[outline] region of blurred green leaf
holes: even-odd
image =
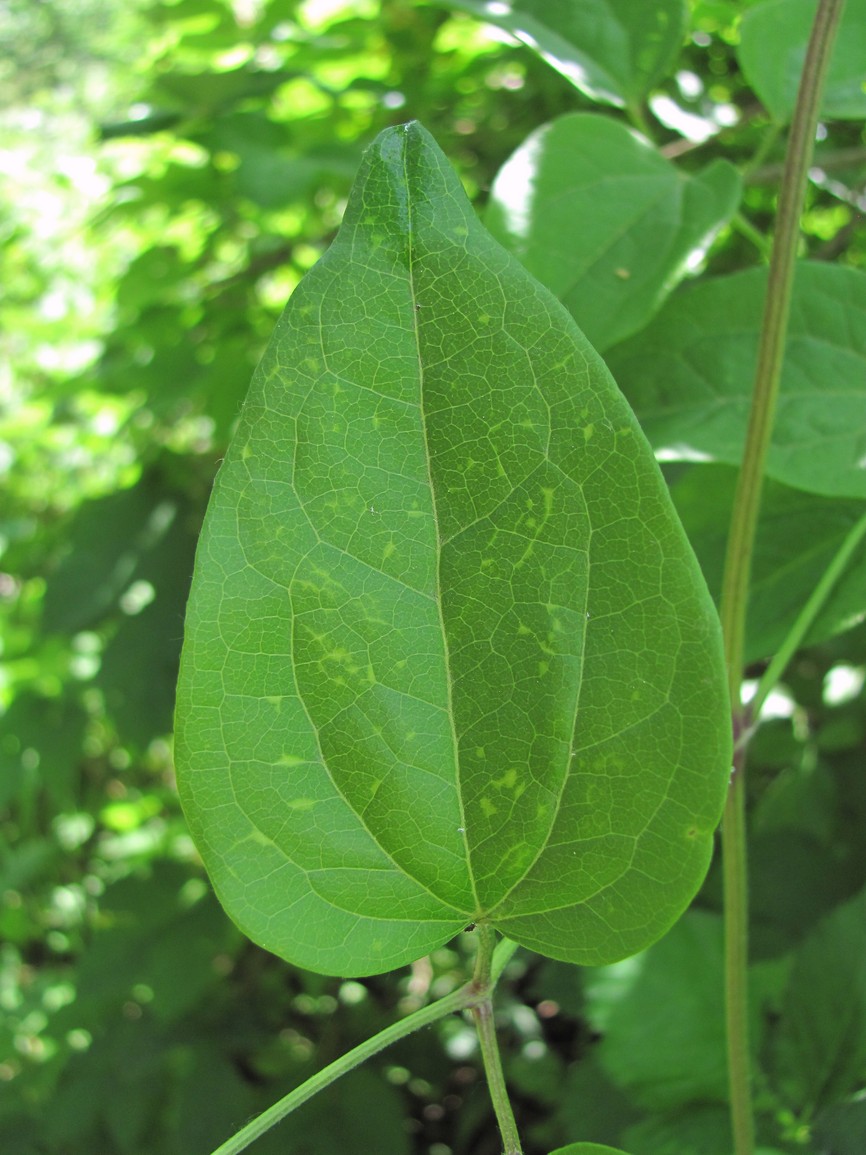
[[[137,486],[79,506],[66,537],[65,554],[50,576],[46,589],[43,620],[46,629],[70,634],[98,625],[107,615],[117,612],[120,598],[135,580],[141,580],[148,567],[145,560],[152,551],[157,550],[177,517],[178,505],[153,477],[147,475]]]
[[[861,501],[827,498],[768,481],[764,490],[750,584],[745,660],[752,662],[773,654],[786,636],[807,599],[848,534],[866,509]],[[716,599],[720,596],[726,541],[737,476],[735,469],[708,463],[687,466],[672,482],[671,494],[711,591]],[[806,646],[853,628],[866,614],[863,591],[866,586],[866,545],[860,545],[805,638]]]
[[[758,832],[750,841],[750,910],[752,955],[757,958],[770,957],[790,950],[835,905],[851,895],[863,877],[862,868],[845,853],[841,844],[836,852],[823,846],[809,831],[788,827]]]
[[[174,1021],[189,1010],[216,980],[215,959],[234,945],[237,937],[210,894],[178,864],[157,861],[148,876],[123,878],[108,889],[100,902],[100,927],[80,965],[77,1000],[60,1013],[70,1028],[107,1018],[130,1003],[137,1017],[144,1011],[164,1023]]]
[[[809,35],[816,9],[814,0],[764,0],[749,9],[742,18],[737,56],[745,76],[776,121],[785,125],[792,117]],[[866,116],[866,0],[846,0],[822,97],[821,114],[827,118],[860,120]]]
[[[633,406],[647,436],[661,460],[718,460],[738,465],[745,435],[767,277],[762,268],[706,281],[676,293],[644,331],[610,351],[608,364]],[[795,488],[829,496],[866,497],[866,437],[862,418],[866,404],[866,272],[854,269],[802,261],[797,269],[778,408],[767,466],[768,475]]]
[[[285,122],[277,123],[261,112],[236,111],[216,119],[197,139],[212,152],[227,151],[237,154],[240,164],[233,177],[238,193],[266,208],[274,208],[314,195],[319,186],[337,178],[349,182],[356,172],[362,151],[355,144],[323,141],[314,144]]]
[[[635,1155],[729,1155],[733,1150],[728,1111],[725,1106],[695,1105],[668,1115],[655,1115],[628,1128],[622,1140]],[[767,1155],[757,1150],[754,1155]]]
[[[715,614],[646,445],[600,360],[556,301],[481,229],[450,166],[425,130],[412,124],[382,133],[367,155],[336,243],[293,296],[256,377],[211,503],[190,602],[177,717],[178,780],[188,819],[222,901],[248,935],[288,959],[326,973],[375,973],[411,960],[482,917],[519,943],[564,959],[594,963],[624,956],[662,934],[680,913],[705,873],[729,771],[729,723]]]
[[[638,5],[631,0],[583,0],[579,5],[567,0],[516,0],[500,4],[482,0],[449,0],[448,6],[468,12],[507,31],[527,45],[591,99],[616,106],[638,106],[658,81],[667,74],[679,51],[685,30],[687,14],[683,0],[646,0]]]
[[[866,1146],[866,1099],[856,1098],[852,1101],[835,1104],[822,1112],[816,1120],[813,1129],[814,1141],[835,1155],[861,1155]]]
[[[0,721],[0,807],[9,806],[17,799],[19,824],[27,830],[38,809],[40,797],[49,800],[51,811],[56,812],[74,808],[79,792],[79,769],[86,716],[71,694],[50,698],[30,693],[19,693]]]
[[[861,1087],[866,1071],[866,892],[840,907],[816,927],[797,952],[777,1024],[767,1053],[772,1081],[791,1106],[799,1112],[820,1110]]]
[[[599,1062],[600,1043],[594,1042],[591,1050],[569,1066],[556,1110],[556,1118],[564,1135],[581,1134],[598,1143],[618,1143],[626,1128],[642,1117],[643,1112],[625,1092],[610,1077]]]
[[[189,115],[208,116],[248,99],[267,95],[295,76],[295,72],[279,69],[265,70],[244,64],[239,68],[223,71],[211,71],[204,69],[186,72],[176,71],[163,72],[155,79],[151,99],[155,105],[166,104],[184,109]]]
[[[691,911],[658,943],[646,953],[611,967],[587,973],[585,985],[588,1015],[593,1026],[603,1034],[598,1056],[605,1070],[636,1104],[658,1111],[667,1111],[695,1101],[724,1102],[728,1099],[724,1011],[720,993],[724,986],[721,918],[705,912]]]
[[[135,584],[121,603],[120,623],[105,648],[95,682],[102,689],[107,705],[129,741],[143,749],[154,735],[171,732],[174,692],[182,638],[184,608],[187,598],[197,540],[198,517],[188,497],[168,491],[154,508],[148,526],[158,526],[161,532],[148,542],[149,548],[142,551],[135,573]]]
[[[255,1087],[244,1077],[235,1059],[215,1050],[220,1040],[204,1038],[194,1047],[187,1048],[175,1061],[171,1089],[172,1111],[178,1121],[168,1155],[208,1155],[249,1119],[256,1109]],[[256,1155],[267,1155],[264,1144],[257,1144]],[[285,1135],[277,1130],[281,1142],[285,1143]],[[202,1104],[207,1104],[207,1110],[202,1110]]]
[[[273,1149],[291,1155],[329,1155],[345,1149],[349,1135],[352,1155],[410,1155],[413,1145],[405,1127],[397,1092],[372,1071],[361,1067],[304,1106],[301,1113],[282,1125],[279,1135],[280,1146]]]
[[[604,350],[642,327],[686,273],[689,259],[702,250],[738,209],[741,182],[733,166],[718,159],[694,176],[680,172],[643,138],[618,122],[595,114],[573,114],[558,119],[534,132],[500,170],[494,183],[485,221],[492,234],[565,304],[595,347]]]

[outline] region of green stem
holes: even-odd
[[[777,683],[794,654],[798,649],[857,548],[866,535],[866,515],[863,515],[850,530],[797,617],[785,639],[760,679],[756,692],[748,704],[752,718],[757,719],[768,696]]]
[[[488,1085],[504,1146],[504,1155],[522,1155],[522,1148],[508,1094],[497,1041],[491,996],[492,988],[492,967],[495,932],[488,926],[481,924],[478,928],[479,936],[478,953],[473,984],[478,989],[486,991],[486,996],[473,1005],[472,1012],[478,1034]]]
[[[731,1112],[736,1155],[752,1155],[754,1144],[749,1068],[747,981],[747,937],[748,921],[745,831],[745,750],[739,740],[748,722],[740,701],[749,577],[764,473],[781,375],[799,233],[799,224],[817,123],[820,96],[844,0],[819,0],[797,99],[783,175],[749,423],[730,527],[720,609],[737,752],[723,823],[725,901],[727,1018]]]

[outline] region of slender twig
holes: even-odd
[[[820,96],[844,0],[819,0],[795,107],[778,206],[777,225],[771,261],[751,409],[742,464],[732,513],[720,607],[736,740],[749,724],[740,701],[749,577],[763,479],[778,394],[790,306],[801,213],[816,130]],[[748,923],[745,830],[744,748],[739,740],[723,823],[725,904],[727,1021],[731,1113],[736,1155],[752,1155],[754,1142],[749,1066],[747,978],[747,935]]]

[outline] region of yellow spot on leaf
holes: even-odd
[[[289,810],[303,811],[307,811],[313,808],[316,800],[308,798],[300,798],[292,800],[288,804]]]

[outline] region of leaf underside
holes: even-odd
[[[717,618],[647,444],[608,372],[561,305],[481,228],[448,162],[425,130],[412,123],[382,132],[364,158],[337,240],[292,296],[254,378],[237,433],[218,477],[199,548],[178,692],[177,757],[179,788],[192,832],[224,907],[251,938],[298,965],[331,974],[372,974],[407,963],[482,918],[519,943],[561,959],[594,964],[625,957],[661,935],[683,910],[706,871],[729,768],[729,726]]]

